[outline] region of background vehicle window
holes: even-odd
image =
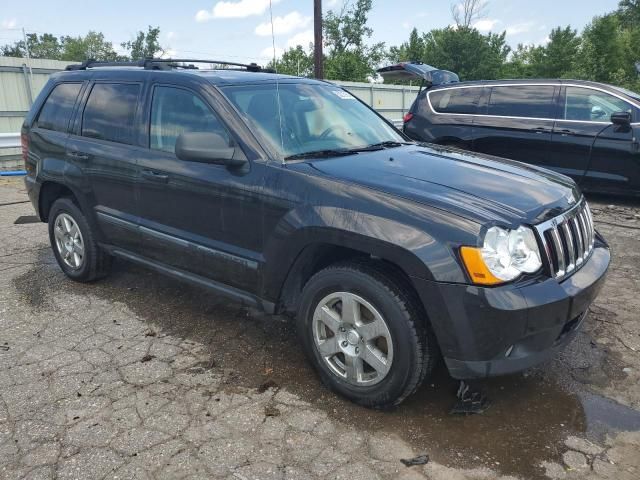
[[[462,88],[460,89],[448,89],[432,92],[430,96],[431,103],[435,111],[439,113],[477,114],[477,108],[482,88]]]
[[[39,114],[37,122],[38,127],[55,131],[66,132],[75,103],[81,87],[81,83],[64,83],[56,86],[51,93],[45,102]]]
[[[488,111],[488,115],[519,117],[526,117],[548,119],[555,119],[554,106],[554,86],[511,86],[509,87],[494,87],[492,88]]]
[[[141,85],[131,84],[100,84],[95,84],[90,94],[83,115],[81,136],[83,136],[132,145],[134,136],[134,123],[138,97]]]
[[[564,112],[564,119],[578,121],[591,121],[608,123],[612,114],[620,112],[626,112],[633,113],[632,106],[623,100],[609,94],[585,88],[573,87],[566,87],[566,98]]]
[[[217,117],[199,97],[189,91],[168,87],[155,87],[153,96],[151,118],[150,149],[159,150],[174,153],[177,137],[184,132],[202,132],[217,133],[230,142],[230,136]]]

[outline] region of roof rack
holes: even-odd
[[[255,63],[245,64],[234,62],[205,59],[172,59],[146,58],[142,60],[132,61],[97,61],[94,59],[89,59],[80,64],[69,65],[64,69],[68,71],[79,70],[85,70],[89,68],[112,67],[136,67],[143,68],[147,70],[168,70],[177,68],[188,69],[199,69],[193,64],[200,63],[222,65],[230,67],[237,67],[230,69],[253,72],[261,72],[274,73],[273,69],[266,69],[260,66]]]

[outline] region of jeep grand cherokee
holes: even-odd
[[[28,193],[41,220],[47,222],[54,255],[67,277],[85,283],[106,276],[114,256],[214,290],[271,313],[288,313],[296,317],[300,342],[324,382],[337,392],[364,406],[385,407],[399,404],[429,376],[441,355],[452,377],[466,379],[513,373],[542,362],[573,339],[602,285],[610,259],[609,247],[596,231],[587,202],[572,180],[550,171],[502,159],[412,143],[381,116],[340,87],[325,82],[270,73],[254,65],[224,64],[225,68],[201,70],[183,61],[148,60],[131,64],[85,63],[53,75],[24,121],[22,139]]]

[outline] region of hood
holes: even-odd
[[[311,167],[325,175],[355,183],[456,213],[461,216],[484,223],[498,222],[508,226],[522,224],[536,224],[556,216],[573,206],[582,196],[572,179],[548,170],[509,160],[466,152],[445,147],[411,145],[396,148],[329,159],[321,159],[308,162]]]

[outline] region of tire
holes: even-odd
[[[68,277],[79,282],[90,282],[105,277],[110,271],[112,257],[99,247],[96,242],[94,233],[81,210],[70,198],[63,197],[56,200],[51,207],[49,214],[48,228],[50,241],[54,254],[59,266]]]
[[[333,265],[317,273],[308,281],[303,290],[296,320],[299,337],[307,354],[322,380],[330,389],[358,404],[370,408],[387,409],[398,405],[421,385],[425,377],[432,372],[439,354],[438,346],[423,309],[407,282],[379,263],[350,262]],[[359,312],[360,320],[353,321],[352,311]],[[344,312],[344,304],[357,306]],[[387,329],[381,328],[380,319]]]

